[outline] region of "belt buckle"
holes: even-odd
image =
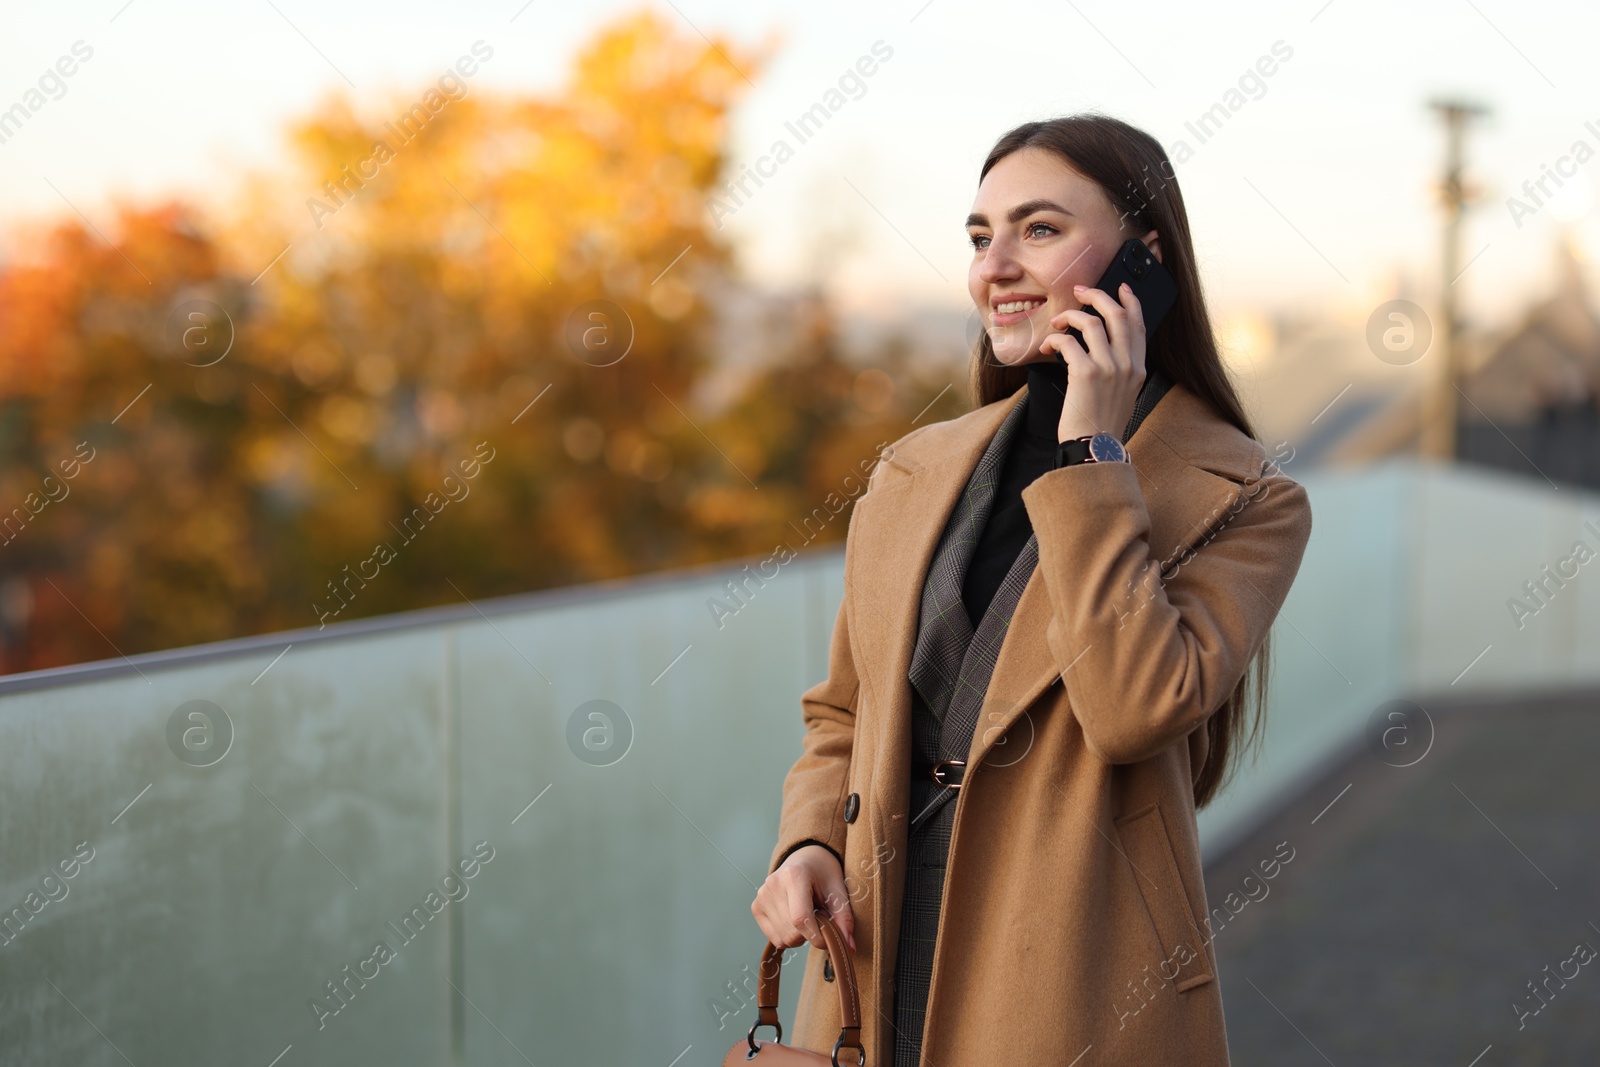
[[[945,788],[959,790],[962,783],[958,782],[951,783],[943,780],[941,776],[943,768],[950,767],[965,767],[965,761],[957,759],[939,760],[930,769],[930,776],[933,781]]]

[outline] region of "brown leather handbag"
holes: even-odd
[[[852,1067],[851,1063],[840,1065],[839,1054],[844,1047],[856,1050],[857,1056],[853,1067],[865,1067],[865,1051],[861,1041],[860,1011],[853,963],[842,933],[825,910],[817,907],[813,912],[821,930],[839,990],[842,1027],[830,1056],[781,1044],[782,1030],[777,1013],[782,950],[769,943],[764,950],[758,975],[757,1019],[750,1029],[745,1042],[736,1042],[722,1061],[722,1067],[753,1063],[758,1067]],[[776,1033],[775,1041],[762,1041],[755,1037],[756,1028],[771,1025]]]

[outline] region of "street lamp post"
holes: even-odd
[[[1446,132],[1445,172],[1438,190],[1445,212],[1442,240],[1442,279],[1438,336],[1439,356],[1438,367],[1425,388],[1420,443],[1422,456],[1444,460],[1454,459],[1457,451],[1458,388],[1460,356],[1458,343],[1459,331],[1455,283],[1460,274],[1459,259],[1460,228],[1466,205],[1478,197],[1463,181],[1464,136],[1468,120],[1488,114],[1485,106],[1457,99],[1433,99],[1429,104],[1444,120]]]

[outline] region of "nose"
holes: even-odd
[[[1021,276],[1022,271],[1014,256],[1014,250],[1009,243],[996,239],[991,239],[991,243],[986,249],[978,270],[980,279],[990,284],[1012,280]]]

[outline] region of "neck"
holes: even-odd
[[[1066,367],[1053,355],[1047,359],[1029,362],[1027,366],[1027,410],[1024,417],[1023,431],[1031,438],[1056,442],[1063,407],[1067,376]]]

